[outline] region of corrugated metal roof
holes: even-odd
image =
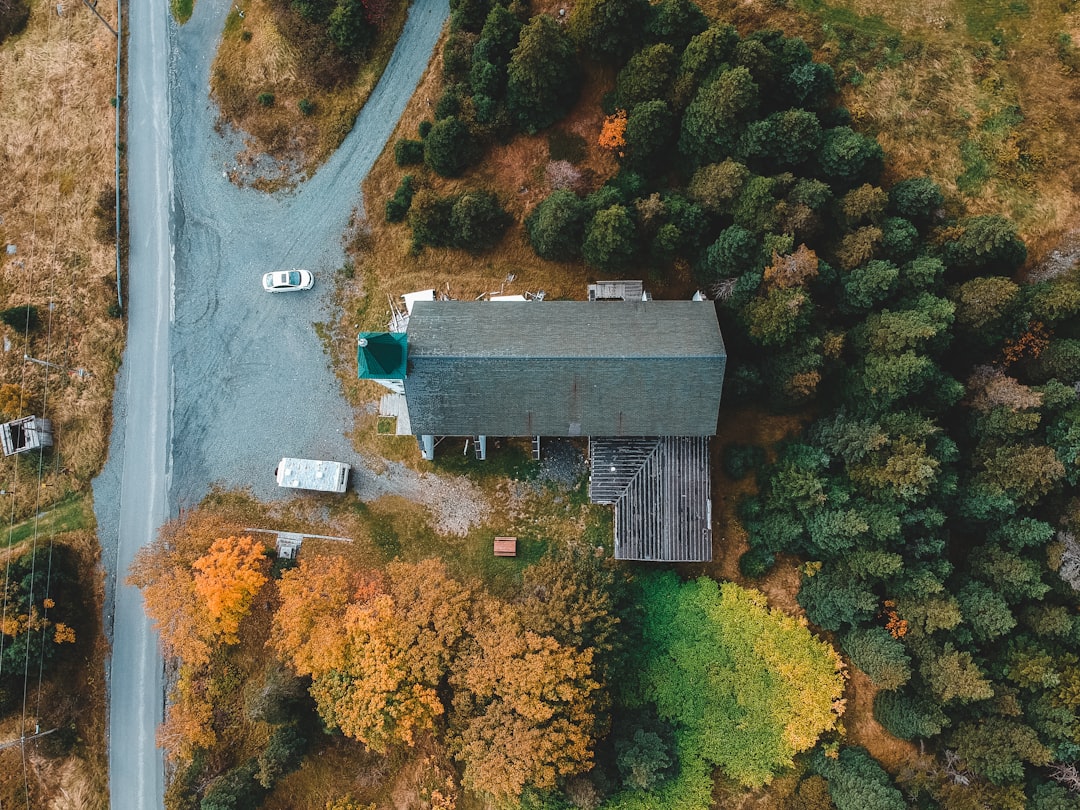
[[[408,329],[408,366],[405,389],[413,432],[417,435],[572,436],[714,435],[727,356],[712,303],[685,301],[654,301],[608,306],[585,302],[415,302]]]
[[[597,503],[613,503],[615,507],[615,555],[617,559],[672,562],[704,562],[712,559],[711,512],[708,437],[663,437],[659,438],[619,439],[604,438],[590,440],[591,473],[590,478],[590,498]]]
[[[641,301],[644,293],[643,281],[638,280],[611,280],[607,281],[599,281],[587,287],[589,301],[619,300],[624,301]]]

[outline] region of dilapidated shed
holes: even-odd
[[[0,425],[0,446],[2,446],[4,457],[52,446],[53,442],[52,420],[31,415]]]

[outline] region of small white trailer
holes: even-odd
[[[330,461],[283,457],[275,471],[276,480],[279,486],[293,488],[342,493],[346,491],[351,467],[348,463]]]

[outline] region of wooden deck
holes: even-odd
[[[590,440],[590,498],[594,503],[613,504],[615,508],[615,559],[678,562],[701,562],[712,560],[711,508],[708,437],[664,437],[629,439],[603,438]]]

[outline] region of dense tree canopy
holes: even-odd
[[[792,618],[767,607],[763,596],[730,583],[719,585],[705,578],[682,584],[670,573],[647,579],[643,584],[643,609],[646,615],[645,636],[648,651],[644,676],[649,695],[654,698],[660,715],[672,721],[681,737],[680,747],[722,768],[732,778],[749,787],[769,783],[775,773],[791,765],[794,754],[812,747],[820,734],[835,727],[843,680],[839,658],[829,645],[816,639]]]

